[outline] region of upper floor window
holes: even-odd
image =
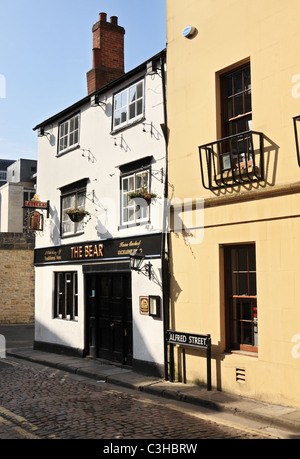
[[[223,111],[223,137],[234,135],[246,131],[251,130],[252,111],[251,92],[251,84],[250,63],[245,66],[224,75],[221,79],[221,92]]]
[[[143,115],[144,105],[144,82],[140,81],[115,95],[114,100],[113,128],[124,126],[134,121]]]
[[[7,171],[0,171],[0,180],[2,181],[6,181],[7,179]]]
[[[251,82],[250,63],[221,76],[221,102],[223,118],[222,121],[222,137],[224,138],[243,133],[252,129],[252,112],[251,89]],[[222,160],[221,167],[223,171],[234,167],[244,167],[246,160],[248,165],[251,165],[252,158],[251,145],[251,140],[250,136],[241,136],[237,138],[230,139],[222,145],[223,149],[222,153]]]
[[[59,125],[59,146],[58,153],[62,153],[75,146],[79,144],[79,128],[80,116],[81,115],[77,114]]]
[[[86,181],[85,179],[65,187],[61,188],[61,236],[70,236],[75,235],[84,231],[84,225],[83,221],[79,222],[72,222],[68,215],[67,211],[75,208],[84,209],[85,207],[86,185]]]
[[[128,195],[128,193],[137,191],[142,190],[150,191],[150,170],[144,170],[142,171],[138,171],[121,177],[121,221],[122,225],[142,223],[143,222],[147,222],[149,219],[149,206],[143,198],[137,199],[131,199]]]

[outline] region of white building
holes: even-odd
[[[165,108],[165,52],[163,51],[125,74],[122,68],[122,58],[124,29],[118,25],[116,16],[106,23],[106,13],[101,13],[99,22],[93,26],[94,42],[94,67],[88,74],[88,96],[36,126],[39,137],[37,193],[42,201],[50,201],[49,219],[44,212],[44,230],[36,240],[35,258],[36,274],[35,332],[35,348],[96,357],[129,365],[140,371],[162,375],[164,366],[164,259],[165,248],[163,231],[166,173]],[[131,270],[130,255],[136,249],[145,256],[142,271]],[[142,188],[158,196],[148,204],[144,199],[132,200],[127,195]],[[76,206],[89,212],[82,222],[73,223],[66,212]],[[111,49],[121,56],[118,68],[109,69],[116,61],[115,53],[105,60]],[[157,302],[157,311],[152,315],[148,305]]]
[[[16,161],[11,161],[11,164],[7,167],[7,171],[2,171],[2,178],[5,178],[6,182],[3,181],[0,187],[0,232],[22,233],[26,231],[26,218],[27,212],[23,207],[26,200],[30,200],[35,195],[35,187],[37,167],[37,160],[20,159]],[[0,179],[1,177],[1,170],[0,172]]]

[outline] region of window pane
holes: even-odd
[[[225,115],[227,119],[229,119],[233,117],[233,98],[230,98],[226,103],[226,115]]]
[[[234,116],[237,116],[244,113],[243,100],[243,94],[240,95],[236,96],[235,95],[234,101],[234,105],[235,109],[234,112]]]
[[[253,345],[252,330],[252,323],[247,322],[243,322],[242,324],[241,337],[241,344],[248,345]]]
[[[242,91],[243,90],[243,86],[242,71],[235,73],[233,77],[234,83],[234,94],[236,94]]]
[[[120,111],[116,111],[118,112],[115,112],[114,121],[114,125],[117,126],[121,123],[121,115]]]
[[[255,247],[249,247],[249,270],[252,271],[256,271],[256,262],[255,251]]]
[[[85,205],[85,195],[82,193],[77,195],[76,204],[79,208],[83,208]]]
[[[134,182],[135,184],[134,176],[130,176],[129,179],[129,191],[134,191],[135,189],[135,187]]]
[[[233,84],[232,84],[233,82],[231,74],[230,76],[226,77],[225,83],[227,92],[227,96],[229,96],[233,95]]]
[[[136,108],[135,103],[134,103],[130,105],[129,108],[129,118],[131,119],[135,117],[136,115]]]
[[[248,302],[243,302],[242,305],[242,320],[252,320],[252,303]]]
[[[124,91],[121,95],[121,105],[122,107],[127,106],[127,91]]]
[[[239,251],[238,255],[239,271],[247,271],[248,269],[248,248],[246,247],[244,248],[240,248]]]
[[[252,111],[251,93],[251,91],[245,93],[245,113],[247,113],[251,111]]]
[[[251,82],[250,67],[247,67],[244,71],[244,88],[245,90],[250,89],[251,89]]]
[[[123,108],[122,110],[121,108],[121,123],[126,122],[127,118],[127,108]]]
[[[143,82],[140,82],[137,86],[137,97],[138,99],[143,97]]]
[[[249,273],[249,295],[254,296],[256,296],[257,292],[256,283],[256,273]]]
[[[141,99],[142,100],[138,100],[137,105],[137,111],[136,115],[141,115],[143,111],[143,100]]]
[[[132,207],[128,209],[128,221],[134,221],[134,207],[133,209]]]
[[[136,100],[137,96],[136,98],[136,86],[135,86],[131,88],[130,87],[129,96],[129,102],[134,102],[132,101]]]
[[[115,110],[120,109],[121,107],[121,95],[117,95],[116,97],[115,95]]]
[[[248,273],[240,273],[238,276],[238,290],[237,294],[240,295],[247,295],[249,294],[248,289]]]

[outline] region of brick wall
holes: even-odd
[[[0,233],[0,324],[9,324],[34,323],[34,269],[33,265],[34,259],[34,237],[25,233]]]
[[[125,32],[124,28],[118,25],[118,19],[115,15],[110,18],[110,22],[106,21],[107,16],[106,13],[100,13],[98,22],[92,27],[93,35],[93,67],[87,74],[87,80],[88,94],[91,94],[124,74],[124,36]]]

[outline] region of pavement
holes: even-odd
[[[188,384],[167,381],[157,378],[143,375],[135,372],[128,368],[105,362],[98,359],[74,357],[46,352],[33,349],[34,331],[34,325],[21,325],[0,325],[0,335],[4,335],[6,342],[6,357],[10,356],[87,377],[92,379],[158,396],[191,404],[195,406],[201,406],[219,413],[224,412],[233,414],[245,419],[259,422],[273,428],[278,428],[293,434],[288,437],[300,439],[300,410],[290,407],[275,405],[256,400],[230,394],[215,390],[207,391],[205,387]]]

